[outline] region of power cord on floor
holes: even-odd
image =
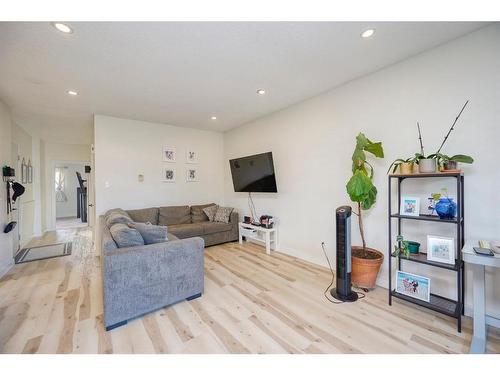
[[[330,283],[323,293],[325,298],[330,302],[334,304],[340,304],[346,302],[344,301],[338,300],[332,297],[334,299],[331,299],[329,293],[330,289],[333,285],[335,280],[335,275],[331,265],[331,263],[325,249],[325,245],[322,241],[321,246],[324,254],[328,264],[330,271],[332,275],[332,279]],[[358,299],[363,299],[366,295],[367,289],[363,289],[365,293],[356,291],[358,295]]]

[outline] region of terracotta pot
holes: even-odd
[[[406,162],[400,164],[400,173],[403,174],[412,174],[413,172],[413,163]]]
[[[361,258],[354,256],[354,251],[359,250],[363,251],[361,246],[352,246],[353,253],[352,260],[352,272],[351,276],[352,284],[358,287],[371,289],[375,287],[376,283],[376,279],[382,264],[384,257],[382,253],[377,250],[367,247],[366,251],[372,254],[377,257],[374,259],[367,259]]]

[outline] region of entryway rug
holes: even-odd
[[[72,242],[63,243],[41,246],[22,249],[16,256],[15,261],[16,264],[28,262],[45,259],[57,257],[70,255],[72,250]]]

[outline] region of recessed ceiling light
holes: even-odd
[[[73,32],[72,28],[67,25],[63,23],[57,22],[52,22],[52,26],[56,28],[58,30],[64,33],[69,34],[73,33]]]
[[[77,96],[78,94],[76,91],[72,90],[68,90],[67,93],[68,94],[72,96]]]
[[[217,117],[215,116],[211,116],[211,120],[217,120]]]
[[[265,89],[258,89],[257,92],[258,95],[265,95],[266,92]]]
[[[373,29],[368,29],[366,30],[360,35],[364,38],[368,38],[372,36],[374,34],[375,30]]]

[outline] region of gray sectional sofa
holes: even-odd
[[[107,330],[126,324],[128,320],[186,299],[192,299],[201,296],[204,286],[204,247],[238,239],[238,213],[232,212],[229,223],[208,222],[208,218],[202,211],[208,205],[198,206],[179,206],[152,208],[124,211],[134,222],[149,222],[156,225],[166,225],[168,229],[168,241],[154,244],[123,248],[118,248],[106,223],[104,215],[99,217],[102,274],[103,280],[104,324]]]

